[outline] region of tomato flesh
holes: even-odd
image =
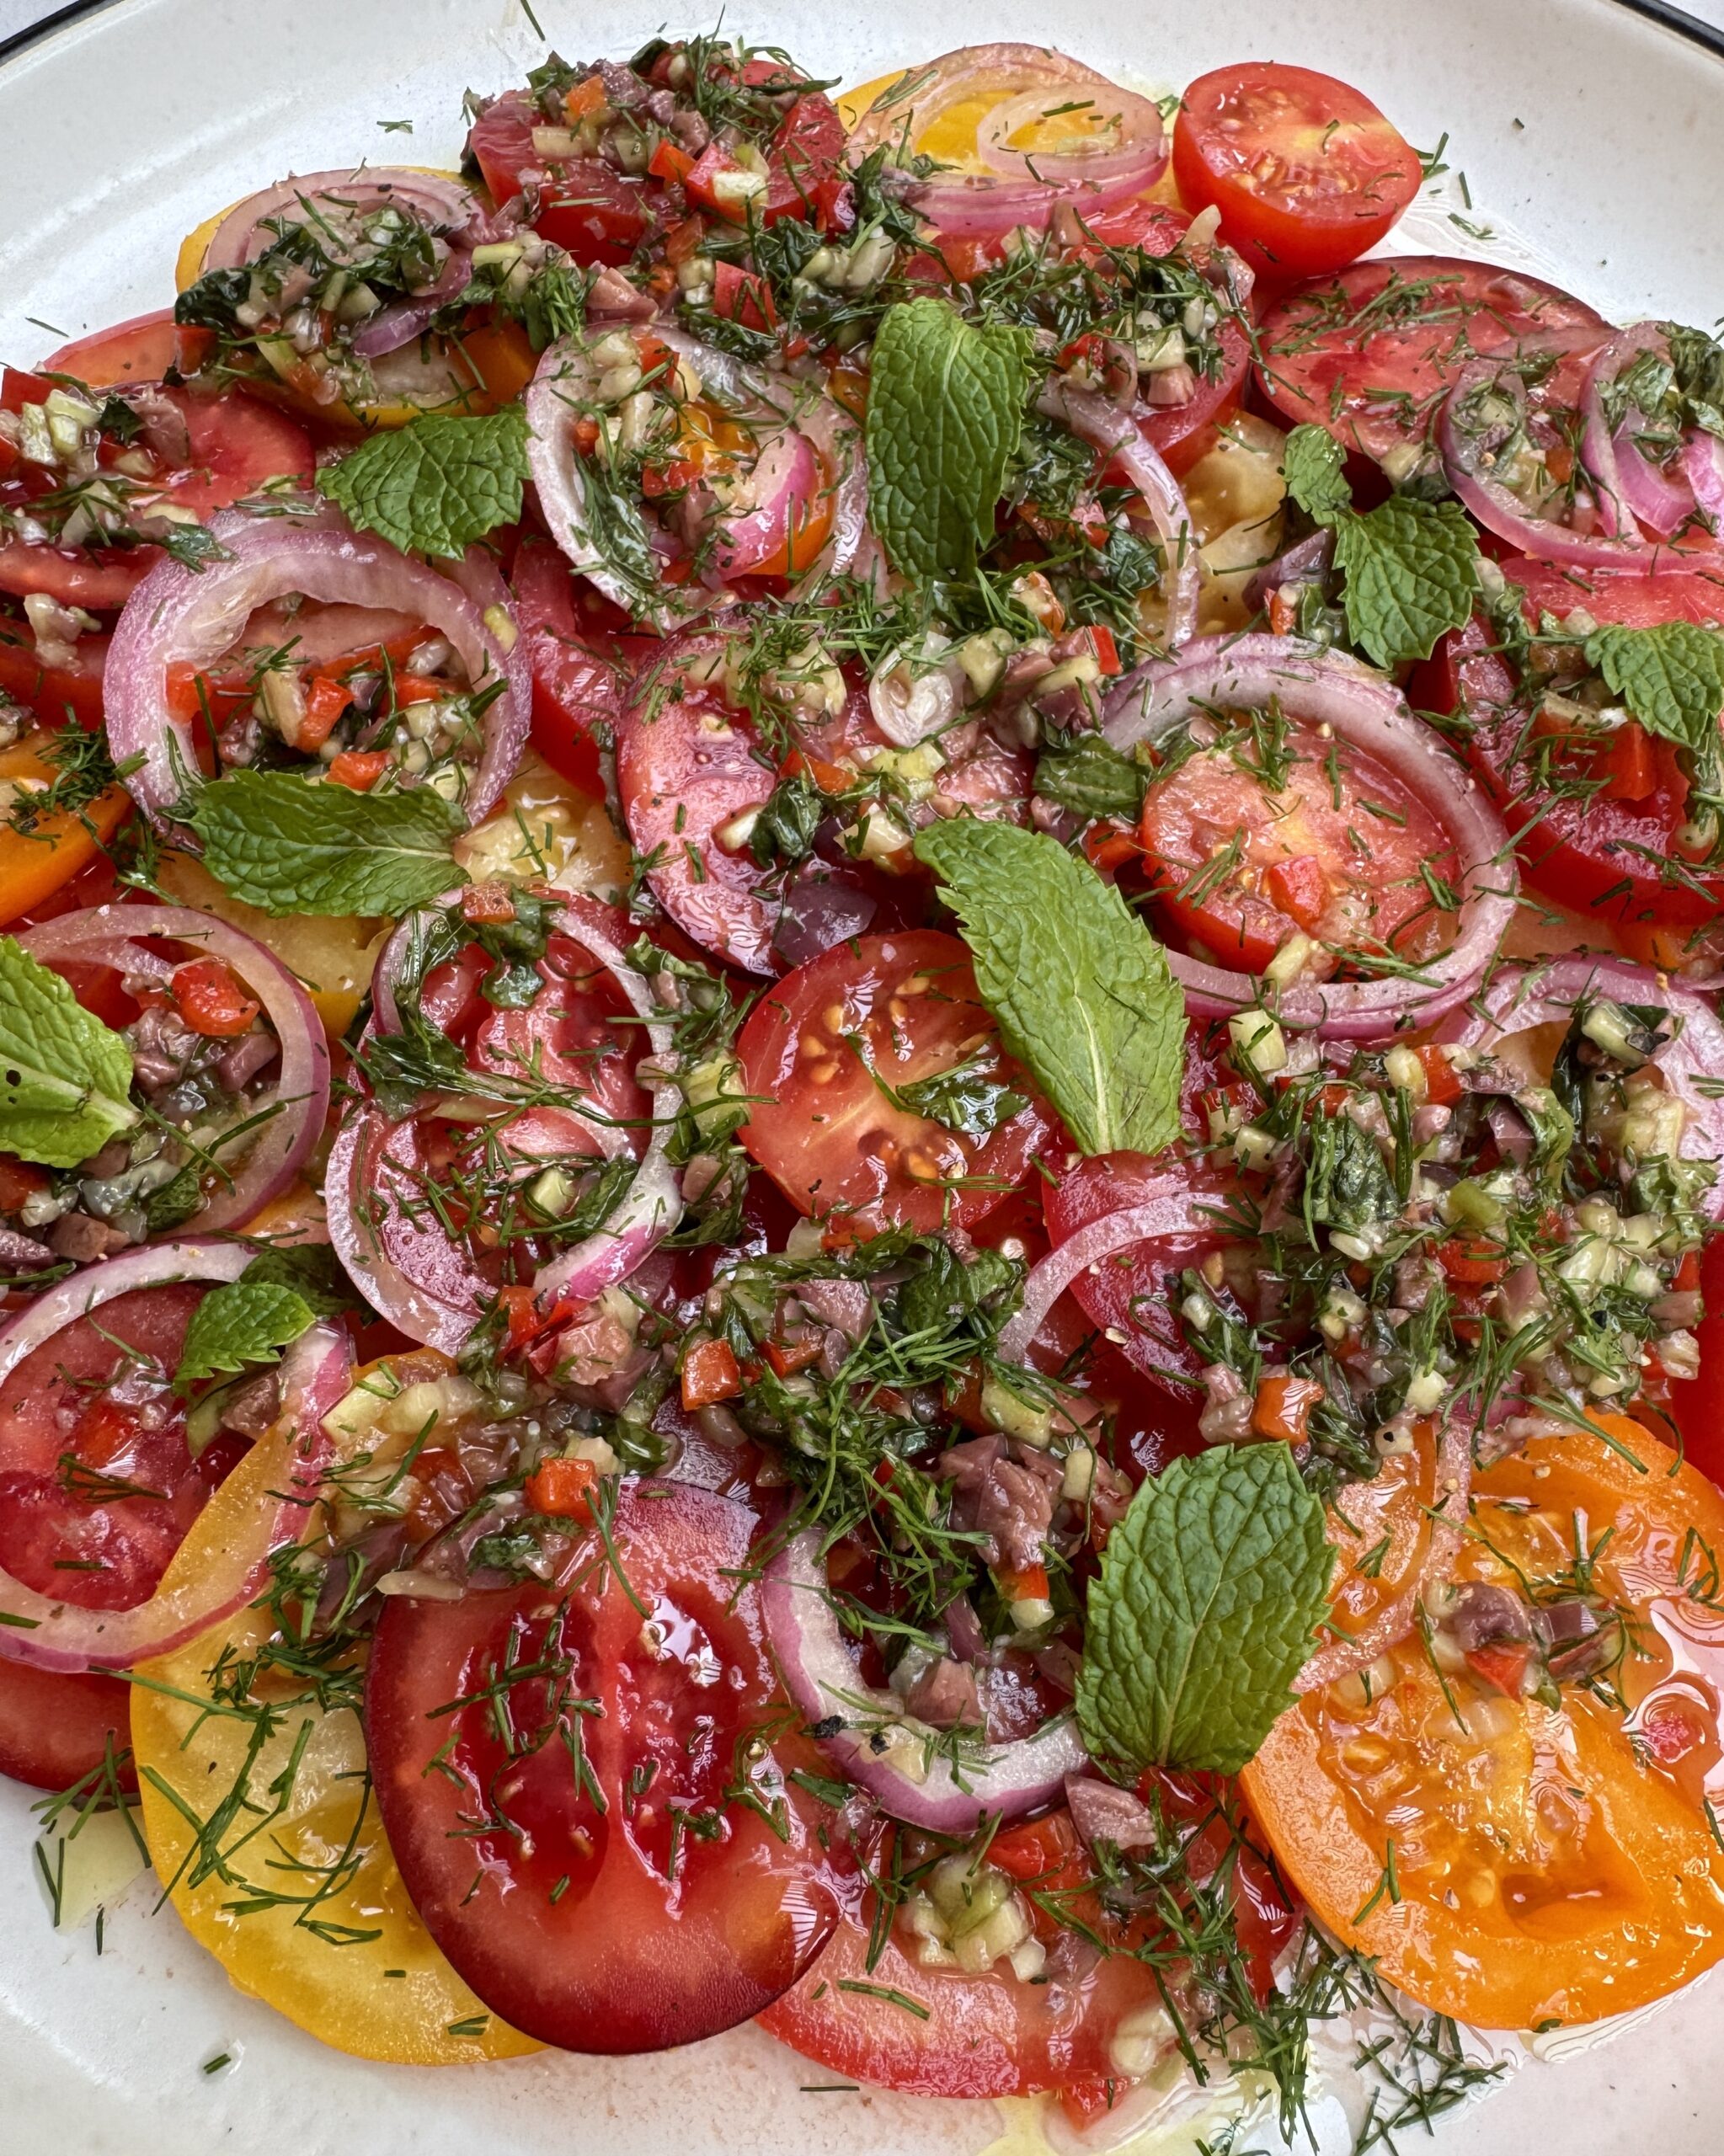
[[[1555,358],[1551,397],[1567,406],[1576,403],[1590,354],[1613,333],[1596,312],[1558,288],[1524,273],[1450,258],[1410,255],[1358,263],[1332,278],[1300,286],[1264,315],[1258,379],[1268,400],[1291,423],[1324,425],[1347,448],[1380,462],[1428,439],[1439,407],[1455,375],[1476,357]]]
[[[958,939],[931,930],[848,941],[793,974],[758,1002],[738,1038],[746,1091],[755,1102],[740,1140],[798,1209],[862,1236],[897,1224],[926,1230],[976,1221],[1020,1182],[1054,1128],[1052,1115],[999,1047],[996,1025],[978,996],[968,951]],[[977,1056],[1026,1104],[984,1137],[963,1135],[889,1099],[876,1078],[898,1091]]]
[[[1222,237],[1260,272],[1287,278],[1337,270],[1382,239],[1416,195],[1423,177],[1418,157],[1373,103],[1344,83],[1308,69],[1277,62],[1252,62],[1212,71],[1188,87],[1173,129],[1173,169],[1182,198],[1189,208],[1220,206]]]
[[[755,1524],[747,1508],[684,1484],[624,1491],[612,1526],[614,1568],[598,1540],[570,1585],[470,1593],[456,1604],[395,1600],[379,1622],[368,1682],[366,1723],[381,1812],[410,1893],[435,1940],[481,1999],[525,2033],[574,2051],[622,2054],[697,2041],[759,2013],[809,1966],[839,1920],[856,1858],[835,1826],[820,1839],[824,1808],[784,1774],[795,1719],[777,1693],[755,1592],[737,1587]],[[507,1668],[541,1671],[499,1684]]]

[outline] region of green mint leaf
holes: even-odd
[[[1034,782],[1036,792],[1088,820],[1116,816],[1136,823],[1141,814],[1150,775],[1142,766],[1115,749],[1097,733],[1079,734],[1067,745],[1045,747],[1038,758]]]
[[[379,432],[318,478],[319,488],[339,504],[354,525],[373,530],[400,549],[435,556],[456,556],[495,527],[519,520],[522,508],[527,429],[523,407],[514,405],[492,416],[425,416],[403,428]]]
[[[234,896],[271,915],[401,915],[467,879],[451,857],[450,843],[466,826],[461,809],[429,787],[384,794],[361,794],[336,785],[313,783],[294,773],[239,769],[201,788],[190,818],[204,846],[205,863]]]
[[[346,1275],[329,1245],[301,1244],[264,1247],[247,1268],[243,1278],[248,1285],[275,1284],[292,1289],[318,1317],[333,1316],[360,1306]]]
[[[979,996],[997,1019],[1005,1046],[1033,1075],[1086,1155],[1128,1150],[1153,1154],[1177,1137],[1185,1033],[1183,1000],[1161,947],[1113,887],[1050,836],[1005,824],[965,819],[937,823],[919,835],[915,851],[941,878],[972,954]]]
[[[994,533],[994,515],[1020,435],[1028,378],[1025,334],[1007,325],[971,326],[939,299],[927,297],[894,306],[883,316],[873,349],[866,426],[872,517],[894,566],[904,574],[927,579],[963,578]]]
[[[74,1167],[139,1120],[129,1097],[134,1068],[125,1040],[81,1006],[67,983],[8,937],[0,937],[0,1149],[53,1167]]]
[[[1464,510],[1454,501],[1433,504],[1404,496],[1393,496],[1362,516],[1348,510],[1334,517],[1337,562],[1345,578],[1342,601],[1351,640],[1383,668],[1429,656],[1439,636],[1469,620],[1476,598],[1478,550],[1476,534]]]
[[[1344,454],[1339,443],[1323,426],[1306,424],[1294,427],[1287,438],[1284,451],[1283,471],[1289,493],[1300,508],[1316,522],[1326,523],[1351,505],[1351,489],[1344,473]]]
[[[1602,674],[1609,689],[1648,731],[1692,751],[1701,764],[1716,766],[1720,712],[1724,707],[1724,638],[1716,631],[1679,620],[1644,627],[1603,626],[1587,638],[1586,661]]]
[[[1092,1751],[1133,1764],[1233,1774],[1247,1764],[1291,1698],[1290,1684],[1312,1650],[1314,1629],[1326,1614],[1332,1562],[1322,1504],[1300,1479],[1285,1444],[1263,1442],[1177,1460],[1141,1486],[1108,1542],[1089,1597],[1086,1644],[1076,1699],[1080,1728]]]
[[[174,1381],[176,1390],[184,1394],[194,1385],[218,1373],[231,1373],[278,1360],[281,1350],[298,1338],[317,1317],[310,1303],[293,1289],[273,1281],[254,1279],[250,1267],[240,1279],[211,1288],[192,1312]]]

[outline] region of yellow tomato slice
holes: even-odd
[[[475,830],[456,841],[455,856],[474,882],[552,880],[565,889],[607,894],[627,886],[629,871],[627,847],[611,824],[602,802],[569,784],[528,747],[495,809]]]
[[[422,2066],[520,2056],[541,2047],[489,2015],[435,1946],[408,1900],[371,1796],[362,1728],[353,1707],[322,1711],[301,1685],[280,1673],[257,1679],[259,1694],[277,1704],[275,1726],[261,1733],[256,1715],[212,1702],[212,1670],[231,1671],[256,1654],[271,1634],[268,1615],[249,1609],[179,1652],[141,1667],[132,1697],[132,1739],[152,1860],[189,1931],[221,1961],[231,1981],[332,2047],[378,2062]],[[166,1586],[195,1574],[223,1532],[270,1507],[269,1491],[281,1486],[282,1454],[266,1439],[238,1467],[216,1495],[169,1566]],[[231,1815],[216,1833],[205,1824],[227,1803]]]
[[[1246,1797],[1288,1876],[1330,1931],[1376,1959],[1385,1977],[1423,2006],[1486,2028],[1585,2023],[1656,2001],[1724,1957],[1724,1615],[1713,1552],[1724,1550],[1724,1497],[1631,1418],[1601,1413],[1590,1428],[1540,1438],[1474,1477],[1469,1531],[1451,1573],[1454,1583],[1487,1582],[1540,1600],[1582,1598],[1620,1614],[1622,1657],[1591,1689],[1565,1682],[1557,1705],[1497,1689],[1486,1657],[1466,1660],[1416,1629],[1365,1684],[1353,1676],[1310,1694],[1283,1716],[1241,1779]]]
[[[125,818],[131,803],[124,787],[111,787],[79,810],[43,814],[29,833],[0,821],[0,926],[13,921],[40,905],[56,890],[95,861]],[[60,772],[40,752],[50,736],[37,732],[0,752],[0,783],[50,786]]]
[[[162,856],[158,877],[163,890],[173,900],[229,922],[269,949],[295,974],[311,997],[332,1039],[339,1037],[350,1023],[370,984],[376,955],[389,931],[389,924],[364,918],[300,915],[275,919],[234,899],[195,858],[171,851]]]

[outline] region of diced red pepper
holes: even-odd
[[[583,120],[597,118],[609,110],[608,98],[603,78],[595,72],[571,87],[564,94],[564,112],[570,126],[578,126]]]
[[[792,750],[778,768],[782,778],[808,777],[821,792],[830,795],[842,794],[856,782],[856,773],[798,748]]]
[[[313,752],[326,741],[353,699],[347,683],[325,674],[314,677],[306,696],[304,713],[298,728],[296,745],[304,751]]]
[[[742,174],[748,169],[720,142],[714,141],[707,146],[684,178],[685,191],[692,202],[732,223],[745,223],[747,194],[720,194],[717,184],[721,179]]]
[[[1497,1244],[1450,1237],[1438,1246],[1434,1255],[1449,1280],[1465,1286],[1481,1286],[1500,1283],[1508,1270],[1508,1258]]]
[[[695,160],[678,145],[667,137],[661,137],[655,146],[647,166],[650,175],[668,184],[683,184],[694,166]]]
[[[600,1479],[596,1467],[590,1460],[558,1456],[544,1460],[527,1480],[524,1489],[530,1508],[536,1513],[584,1521],[592,1519],[591,1497]]]
[[[787,1343],[768,1342],[765,1349],[766,1358],[775,1373],[781,1378],[787,1377],[819,1360],[824,1344],[819,1337],[814,1337]]]
[[[763,279],[725,260],[714,264],[713,312],[755,330],[768,331],[777,327],[777,315],[770,289]]]
[[[500,881],[467,885],[462,893],[461,909],[464,921],[475,925],[499,925],[513,921],[515,916],[515,900],[509,884]]]
[[[1532,1658],[1532,1649],[1527,1642],[1505,1641],[1492,1642],[1465,1652],[1466,1663],[1475,1675],[1507,1697],[1522,1697],[1524,1677]]]
[[[742,1373],[729,1343],[719,1338],[707,1338],[694,1342],[683,1355],[681,1374],[681,1397],[683,1408],[691,1412],[739,1395],[743,1388]]]
[[[1305,1442],[1310,1415],[1325,1397],[1325,1386],[1318,1380],[1301,1378],[1286,1372],[1264,1375],[1258,1385],[1252,1408],[1252,1428],[1255,1435],[1267,1441],[1279,1441],[1296,1445]]]
[[[505,1285],[498,1290],[499,1305],[506,1319],[505,1354],[513,1354],[535,1337],[542,1328],[532,1288],[524,1285]]]
[[[1448,1105],[1460,1098],[1464,1089],[1453,1064],[1439,1045],[1426,1044],[1415,1050],[1424,1072],[1428,1099],[1434,1105]]]
[[[343,751],[328,765],[327,776],[331,782],[360,792],[368,792],[387,768],[390,760],[387,751]]]
[[[200,1036],[218,1038],[234,1038],[246,1033],[260,1011],[259,1001],[249,995],[230,969],[217,958],[205,957],[184,962],[175,969],[170,982],[172,996],[186,1025]]]
[[[1102,624],[1090,624],[1082,632],[1082,639],[1096,659],[1103,678],[1115,676],[1123,670],[1115,638],[1111,629]]]
[[[673,227],[666,235],[664,244],[666,259],[675,268],[702,252],[707,229],[705,221],[700,216],[691,216]]]

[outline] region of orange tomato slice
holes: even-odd
[[[78,811],[47,812],[28,833],[8,823],[0,823],[0,925],[9,923],[40,906],[49,897],[99,857],[131,810],[131,799],[123,786],[110,787]],[[51,784],[58,775],[56,766],[41,753],[52,737],[36,732],[0,752],[0,782]]]

